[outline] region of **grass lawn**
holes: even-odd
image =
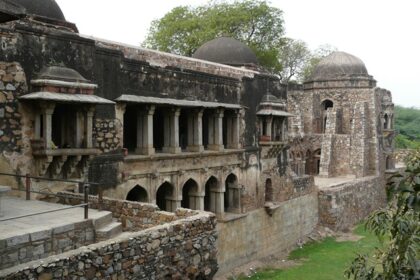
[[[303,280],[307,279],[314,280],[327,280],[346,279],[343,274],[344,271],[349,265],[356,255],[356,253],[362,253],[373,252],[374,248],[379,246],[380,244],[376,237],[372,234],[364,230],[363,225],[359,225],[353,233],[364,237],[358,241],[352,241],[338,242],[333,238],[329,237],[320,242],[307,243],[302,249],[296,249],[289,255],[289,259],[298,261],[303,264],[295,266],[283,270],[266,268],[249,278],[247,277],[242,279],[270,279],[293,280]]]

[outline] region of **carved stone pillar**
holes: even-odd
[[[180,110],[178,107],[177,109],[173,109],[166,117],[165,115],[164,131],[164,135],[165,135],[163,151],[167,153],[180,153],[181,149],[179,145],[179,122]]]
[[[197,110],[191,113],[193,114],[189,116],[188,121],[188,145],[187,150],[193,152],[201,152],[204,150],[203,143],[202,134],[203,136],[202,127],[202,122],[203,110]]]
[[[211,150],[222,151],[224,150],[223,139],[223,119],[224,113],[223,109],[219,109],[214,115],[214,116],[210,118],[213,118],[213,144],[210,144],[210,140],[209,143],[209,149]],[[209,128],[210,126],[210,121],[209,123]],[[210,134],[209,132],[209,136],[210,138]]]
[[[153,117],[155,110],[155,106],[152,105],[146,109],[146,112],[138,112],[137,129],[137,147],[136,152],[140,152],[141,154],[150,155],[156,153],[153,144]]]
[[[41,108],[42,112],[43,133],[43,137],[45,141],[45,145],[46,149],[51,149],[53,145],[52,140],[52,116],[54,112],[55,104],[51,103],[47,103],[49,104],[43,104]]]
[[[86,126],[85,124],[86,134],[85,138],[86,142],[86,148],[92,148],[93,146],[92,136],[93,132],[93,118],[95,110],[95,106],[94,108],[93,106],[89,108],[86,113]]]

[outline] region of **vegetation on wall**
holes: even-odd
[[[396,138],[396,147],[402,149],[415,149],[420,148],[420,109],[412,108],[407,108],[400,106],[395,106],[395,129],[397,130],[398,134]]]
[[[404,175],[395,175],[388,189],[390,200],[386,208],[375,211],[368,219],[366,223],[366,228],[375,234],[384,244],[384,249],[377,249],[373,257],[359,253],[346,272],[346,276],[350,279],[365,280],[379,279],[377,280],[410,279],[420,279],[420,149],[410,155]]]

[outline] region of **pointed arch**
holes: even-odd
[[[197,202],[198,184],[196,181],[190,178],[185,183],[182,188],[182,196],[181,207],[196,210],[201,210]]]
[[[177,209],[172,209],[172,197],[174,192],[174,188],[173,185],[166,181],[164,183],[160,185],[156,192],[156,203],[161,210],[168,211],[173,211]]]
[[[225,182],[224,204],[224,208],[225,212],[233,212],[237,213],[240,212],[241,207],[240,196],[240,187],[238,183],[238,177],[233,173],[231,173],[226,177]]]
[[[210,177],[206,182],[205,187],[204,208],[205,211],[209,211],[217,213],[221,211],[223,201],[224,200],[220,201],[219,180],[214,176],[210,176]]]
[[[133,201],[144,202],[148,202],[148,195],[147,190],[139,185],[137,185],[131,189],[128,193],[126,197],[126,200]]]

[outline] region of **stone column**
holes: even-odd
[[[189,136],[188,141],[188,145],[187,150],[193,152],[201,152],[204,150],[202,136],[202,122],[203,110],[196,110],[189,116],[188,123],[188,134]]]
[[[168,197],[165,199],[166,203],[166,208],[168,212],[175,212],[176,210],[177,209],[181,207],[181,200],[176,200],[171,197]]]
[[[223,139],[223,119],[224,113],[223,109],[219,109],[214,115],[213,120],[214,118],[213,128],[214,126],[213,144],[209,145],[209,149],[218,151],[222,151],[224,150]],[[210,127],[210,123],[209,121],[209,125]]]
[[[240,117],[239,112],[236,112],[233,118],[232,119],[232,139],[231,148],[235,149],[239,149],[240,147]]]
[[[172,109],[172,111],[168,114],[170,115],[165,116],[164,131],[164,135],[165,135],[163,151],[167,153],[180,153],[181,149],[179,145],[179,123],[180,109],[178,108],[176,109]]]
[[[93,118],[95,110],[95,108],[96,107],[92,106],[87,110],[86,115],[86,126],[85,124],[86,134],[85,138],[86,140],[86,148],[92,148],[93,146],[92,136],[93,130]]]
[[[192,193],[188,194],[189,197],[189,201],[190,209],[195,210],[199,210],[204,211],[204,195],[199,193]]]
[[[144,132],[143,139],[143,144],[144,154],[153,154],[156,152],[155,151],[153,143],[153,117],[155,110],[155,106],[150,106],[144,119],[143,129],[145,133]]]
[[[52,147],[52,115],[54,112],[55,104],[46,104],[42,106],[42,110],[43,114],[42,113],[43,123],[43,137],[45,141],[45,145],[46,149],[51,149]]]
[[[266,136],[269,136],[270,137],[270,141],[272,141],[272,123],[273,119],[272,116],[268,116],[270,117],[267,117],[266,122]]]
[[[220,190],[212,190],[210,193],[210,211],[215,213],[216,214],[223,214],[224,212],[224,192]]]

